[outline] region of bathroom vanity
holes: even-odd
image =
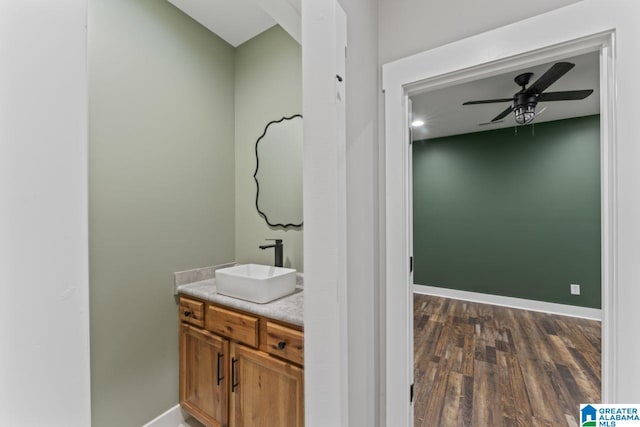
[[[178,286],[180,371],[179,396],[181,407],[207,426],[261,426],[302,427],[304,423],[304,371],[304,343],[302,309],[302,288],[297,288],[295,293],[266,304],[258,304],[222,295],[216,292],[215,278]]]

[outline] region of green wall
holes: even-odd
[[[413,150],[415,283],[425,285],[595,308],[600,308],[600,198],[599,115],[542,123],[519,128],[516,136],[512,128],[426,140],[414,143]],[[571,296],[568,289],[571,283],[582,284],[582,296]]]
[[[89,5],[89,70],[90,282],[92,425],[96,427],[138,427],[176,404],[178,400],[178,336],[175,301],[172,292],[173,272],[234,260],[234,49],[164,0],[90,0]]]
[[[172,272],[232,261],[273,263],[273,252],[258,249],[264,238],[279,237],[285,240],[285,262],[302,271],[302,230],[270,230],[255,210],[254,145],[268,121],[287,115],[301,113],[301,47],[277,25],[235,49],[167,2],[152,0],[90,0],[89,5],[89,123],[90,271],[92,426],[140,426],[178,403],[178,336]]]
[[[235,129],[236,169],[236,261],[241,262],[256,262],[264,264],[272,264],[274,260],[273,250],[259,250],[258,245],[265,244],[264,238],[283,238],[285,266],[302,271],[303,267],[302,248],[303,229],[293,229],[271,228],[258,213],[255,206],[256,185],[253,176],[256,167],[255,154],[255,143],[262,134],[267,123],[284,117],[302,113],[302,71],[301,46],[277,25],[236,48],[235,67],[235,109],[236,125]]]

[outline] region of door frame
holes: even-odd
[[[383,65],[383,88],[385,95],[385,120],[386,246],[385,253],[386,275],[385,330],[382,338],[385,342],[386,414],[387,425],[413,426],[413,408],[410,399],[410,388],[413,382],[412,282],[409,261],[412,243],[411,205],[410,146],[408,142],[407,113],[408,97],[418,93],[442,88],[594,51],[600,51],[602,258],[602,402],[631,401],[640,393],[636,388],[623,385],[630,379],[624,369],[633,367],[633,354],[625,354],[624,333],[632,331],[619,320],[625,314],[625,324],[637,315],[623,302],[629,297],[637,297],[640,293],[632,288],[640,277],[640,270],[628,261],[640,240],[639,221],[632,216],[640,207],[639,198],[625,192],[632,187],[631,179],[640,179],[640,173],[630,171],[640,159],[640,150],[633,149],[633,120],[624,122],[625,108],[634,108],[633,97],[640,92],[640,85],[631,78],[640,65],[640,61],[632,59],[634,38],[638,40],[640,33],[631,17],[640,12],[640,7],[629,2],[617,1],[604,2],[585,0],[573,5]],[[632,157],[621,156],[622,150]]]

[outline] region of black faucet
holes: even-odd
[[[265,239],[268,240],[272,240],[276,242],[271,245],[260,245],[259,248],[263,250],[269,248],[274,248],[275,256],[274,266],[278,267],[283,267],[283,246],[282,239]]]

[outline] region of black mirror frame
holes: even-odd
[[[265,213],[260,210],[258,202],[260,190],[260,186],[257,177],[257,175],[259,168],[258,145],[262,138],[265,136],[270,125],[279,123],[285,120],[291,120],[298,117],[302,119],[302,114],[296,114],[288,117],[284,117],[279,120],[275,120],[270,122],[266,125],[264,130],[261,136],[257,140],[255,145],[256,167],[253,177],[256,184],[256,195],[255,202],[256,208],[259,214],[266,222],[270,227],[295,228],[301,228],[303,225],[303,221],[298,224],[290,223],[285,224],[279,223],[271,223],[267,217]]]

